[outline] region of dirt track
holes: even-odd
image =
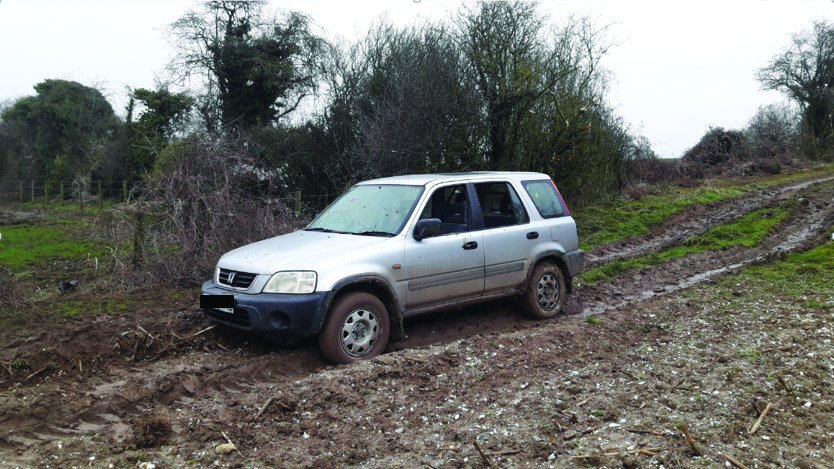
[[[406,350],[389,353],[367,363],[332,368],[322,361],[312,340],[288,350],[210,326],[193,306],[196,296],[169,307],[90,317],[65,325],[34,328],[27,334],[2,332],[1,362],[25,357],[27,366],[0,371],[0,465],[43,467],[131,467],[146,461],[162,467],[225,465],[236,467],[543,467],[655,467],[694,467],[724,464],[723,453],[762,463],[759,467],[826,467],[834,458],[829,416],[834,411],[832,369],[817,363],[832,363],[830,311],[795,311],[791,305],[765,304],[740,292],[735,296],[747,301],[730,315],[722,305],[701,301],[696,292],[718,276],[809,246],[834,223],[834,177],[755,193],[711,207],[696,207],[676,216],[655,233],[592,250],[588,264],[597,265],[662,249],[754,210],[796,200],[791,216],[757,247],[706,252],[590,287],[579,286],[562,321],[537,322],[523,319],[509,301],[406,320]],[[762,343],[760,348],[780,350],[778,369],[789,369],[791,394],[777,406],[782,433],[766,432],[762,450],[741,436],[773,395],[732,350]],[[794,335],[764,340],[768,327],[761,316],[762,309]],[[686,420],[705,456],[697,457],[674,428]],[[224,433],[239,446],[240,453],[218,456],[213,449],[225,440]],[[806,435],[817,418],[829,429]],[[603,314],[600,324],[591,328],[582,318]]]

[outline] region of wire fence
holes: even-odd
[[[93,181],[85,188],[79,188],[78,184],[61,182],[56,184],[51,184],[30,180],[24,181],[7,182],[0,186],[0,203],[35,206],[39,205],[43,207],[76,206],[80,209],[91,208],[103,208],[105,204],[129,204],[139,199],[145,192],[143,182],[123,180],[120,188],[111,182]],[[279,203],[293,210],[297,218],[311,218],[339,196],[335,194],[304,194],[300,191],[293,191],[280,196],[264,198],[265,203]]]
[[[52,184],[30,180],[5,183],[0,188],[0,202],[11,203],[50,206],[77,205],[82,209],[86,206],[96,206],[103,207],[105,202],[117,202],[128,203],[141,189],[141,183],[124,180],[120,187],[115,187],[110,183],[105,184],[101,181],[93,181],[86,188],[77,184],[61,182]]]
[[[68,210],[75,213],[80,210],[96,217],[96,229],[89,235],[114,247],[110,251],[115,267],[149,278],[163,277],[187,284],[198,283],[213,266],[219,256],[235,247],[301,228],[308,223],[337,196],[332,194],[304,194],[300,191],[265,192],[259,195],[238,188],[230,197],[228,191],[218,191],[222,195],[214,198],[214,190],[196,187],[188,191],[176,191],[167,194],[154,192],[143,182],[122,181],[121,186],[103,181],[93,181],[80,191],[77,184],[51,184],[30,180],[26,181],[6,181],[0,185],[0,205],[15,206],[21,211],[46,210]]]

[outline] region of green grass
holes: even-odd
[[[92,242],[78,240],[77,231],[86,228],[86,224],[78,222],[51,222],[47,224],[31,225],[16,225],[0,227],[0,266],[5,266],[17,270],[27,266],[41,264],[48,260],[61,259],[83,259],[90,255],[99,255],[103,249]]]
[[[124,302],[111,299],[103,300],[88,298],[85,300],[73,300],[58,304],[56,304],[57,312],[56,319],[72,319],[87,314],[118,314],[125,313],[128,309],[128,305]]]
[[[602,320],[597,316],[590,316],[586,317],[585,322],[590,325],[597,325],[601,324]]]
[[[752,247],[760,242],[779,224],[788,216],[790,210],[786,207],[778,207],[758,210],[748,213],[736,222],[718,226],[701,235],[686,240],[682,245],[673,247],[656,253],[625,260],[611,262],[583,273],[579,276],[579,281],[586,284],[593,284],[614,278],[627,271],[646,268],[709,250],[715,250],[737,246]]]
[[[30,367],[30,365],[26,359],[22,358],[17,358],[11,362],[11,367],[17,370],[20,370],[25,369]]]
[[[834,175],[834,163],[826,163],[824,164],[817,164],[811,168],[803,170],[787,172],[774,176],[770,175],[751,177],[729,178],[713,180],[712,182],[719,186],[726,187],[734,187],[742,189],[768,188],[776,185],[793,183],[799,181]]]
[[[646,234],[652,228],[660,225],[671,216],[695,205],[706,205],[739,197],[755,189],[761,189],[829,175],[834,171],[834,164],[819,165],[810,171],[802,171],[758,178],[722,179],[709,181],[709,185],[693,189],[667,185],[647,186],[647,190],[650,194],[638,200],[626,200],[621,198],[612,202],[597,204],[575,210],[572,214],[579,230],[581,248],[587,250],[619,240]]]
[[[61,318],[69,319],[74,318],[82,314],[86,309],[84,303],[74,302],[69,303],[60,304],[58,313]]]
[[[809,309],[815,309],[834,308],[834,262],[834,241],[829,241],[806,252],[789,254],[784,260],[767,265],[750,267],[736,277],[726,280],[734,284],[741,284],[747,287],[762,289],[775,294],[804,300],[802,305]]]
[[[621,200],[611,203],[587,207],[572,214],[579,230],[582,249],[588,250],[614,241],[648,233],[651,227],[658,225],[671,216],[692,206],[713,203],[743,195],[745,191],[735,188],[723,188],[705,187],[692,190],[673,187],[668,187],[664,195],[650,195],[634,201]]]
[[[83,210],[78,203],[68,201],[62,204],[52,200],[49,204],[44,205],[42,199],[38,199],[34,202],[29,201],[27,197],[27,200],[21,204],[16,202],[14,203],[4,203],[5,206],[14,207],[29,211],[44,210],[47,212],[59,214],[98,215],[105,211],[117,207],[123,203],[121,201],[105,200],[101,206],[98,201],[85,202]]]

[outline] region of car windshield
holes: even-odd
[[[393,236],[400,231],[417,202],[423,190],[423,186],[395,185],[357,185],[350,189],[336,200],[304,230],[311,231],[321,231],[376,236]]]

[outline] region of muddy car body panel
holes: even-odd
[[[384,329],[386,321],[379,321],[381,313],[393,321],[392,330],[400,328],[403,317],[503,296],[525,294],[537,280],[531,278],[534,268],[545,261],[559,268],[538,282],[539,298],[543,291],[563,302],[558,289],[570,286],[570,279],[581,271],[584,256],[578,245],[575,224],[550,178],[544,174],[487,172],[404,176],[367,181],[350,188],[305,229],[234,249],[220,258],[213,279],[203,283],[202,295],[234,295],[235,308],[203,308],[209,319],[268,338],[280,339],[288,335],[342,334],[348,343],[347,356],[363,356],[349,349],[370,330]],[[325,323],[342,296],[361,291],[381,300],[386,311],[377,311],[378,306],[347,312],[341,329]],[[434,228],[433,236],[415,236],[416,223]],[[376,344],[377,337],[368,340],[368,344]],[[530,298],[534,305],[536,292]],[[362,326],[351,326],[357,320]]]

